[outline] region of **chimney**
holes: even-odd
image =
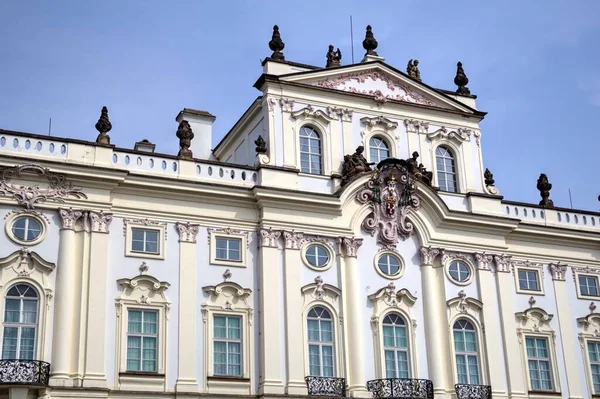
[[[192,152],[194,158],[208,160],[212,154],[212,125],[216,118],[215,116],[206,111],[185,108],[176,116],[176,120],[179,124],[182,120],[186,120],[189,124],[194,134],[194,139],[192,140],[190,149]]]
[[[148,139],[144,139],[143,140],[136,142],[134,148],[135,151],[145,152],[154,153],[155,148],[155,144],[151,143]]]

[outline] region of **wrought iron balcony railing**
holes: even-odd
[[[345,378],[322,377],[314,376],[307,376],[305,379],[308,390],[308,395],[317,396],[346,397],[346,382]]]
[[[14,360],[0,360],[0,385],[35,385],[46,386],[49,384],[50,364],[44,361],[30,360]]]
[[[393,378],[389,379],[382,379],[372,380],[367,382],[367,389],[372,393],[375,398],[384,398],[423,399],[433,399],[433,385],[432,381],[423,379],[406,379]]]
[[[455,384],[455,390],[457,395],[457,399],[492,399],[492,391],[491,386],[487,385],[481,385],[459,384]]]

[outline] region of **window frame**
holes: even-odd
[[[304,264],[309,268],[315,271],[322,272],[330,269],[334,263],[335,253],[331,245],[327,242],[323,240],[309,240],[305,242],[301,249],[301,257]],[[316,266],[311,264],[308,259],[306,255],[309,248],[314,246],[323,248],[326,252],[328,257],[328,261],[322,266]]]
[[[298,140],[299,168],[300,172],[309,175],[313,175],[320,176],[325,175],[324,158],[324,140],[322,131],[313,124],[309,123],[305,123],[298,128]],[[313,172],[311,157],[317,155],[310,151],[311,147],[310,144],[311,140],[318,140],[319,146],[319,151],[318,155],[319,159],[319,169],[320,169],[318,173]],[[302,154],[308,154],[309,158],[309,167],[308,171],[303,169],[302,164]],[[318,139],[310,137],[303,136],[304,129],[310,129],[317,135]],[[309,152],[302,151],[302,139],[309,140]]]
[[[513,271],[514,276],[515,280],[515,284],[516,292],[521,294],[536,295],[545,295],[544,286],[544,276],[543,269],[541,264],[525,263],[521,265],[515,265]],[[519,272],[522,271],[529,272],[533,272],[537,273],[537,279],[539,287],[539,290],[535,290],[525,289],[521,288],[519,277]]]
[[[452,344],[454,359],[453,357],[454,369],[454,376],[457,384],[479,385],[483,385],[484,378],[483,378],[482,355],[482,347],[479,332],[478,324],[469,318],[465,317],[456,317],[451,325]],[[458,351],[456,347],[455,331],[461,331],[464,337],[465,331],[472,331],[475,339],[476,350],[474,352],[465,350],[463,351]],[[464,357],[467,370],[467,382],[465,383],[459,381],[458,370],[458,364],[456,360],[458,356]],[[468,370],[469,366],[468,361],[468,356],[476,356],[477,364],[478,380],[476,384],[471,381],[471,375]],[[468,323],[472,326],[473,330],[465,330],[464,327],[459,330],[454,326],[460,321],[464,321]]]
[[[552,344],[547,336],[542,335],[524,334],[524,338],[525,358],[524,357],[530,391],[539,392],[557,392],[556,387],[556,376],[554,375],[553,368],[554,360],[552,359],[552,355],[550,345]],[[548,371],[550,374],[551,389],[534,388],[531,378],[531,370],[529,364],[530,361],[534,361],[538,362],[538,366],[540,361],[547,361],[548,365]],[[527,342],[530,338],[536,342],[539,340],[544,340],[546,344],[547,358],[536,357],[530,358],[527,352]],[[538,376],[540,376],[539,371],[538,367]],[[537,343],[536,345],[536,351],[537,349]]]
[[[125,248],[125,256],[130,257],[156,259],[164,260],[166,255],[166,223],[146,220],[123,219],[126,243]],[[158,253],[144,252],[133,250],[133,230],[156,231],[158,234]]]
[[[600,300],[600,277],[596,274],[589,272],[581,271],[574,270],[574,279],[576,287],[576,291],[578,299]],[[591,278],[595,279],[596,283],[596,288],[599,295],[595,296],[589,295],[582,293],[580,282],[580,277]]]
[[[159,338],[159,312],[155,309],[145,309],[143,308],[127,307],[127,325],[126,332],[127,350],[125,354],[126,360],[126,373],[137,373],[141,372],[146,373],[158,373]],[[144,315],[147,313],[152,313],[156,314],[156,332],[153,334],[143,332],[135,333],[129,331],[129,323],[131,312],[141,312],[141,326],[143,331],[144,323]],[[144,347],[143,343],[145,338],[155,338],[155,346],[156,358],[154,359],[155,363],[155,369],[150,371],[146,370],[143,370],[144,356],[143,357]],[[129,367],[129,337],[140,337],[140,347],[139,370],[130,370]]]
[[[382,336],[382,346],[385,378],[403,378],[408,379],[412,378],[411,355],[411,347],[410,330],[406,318],[398,312],[390,311],[384,315],[381,324]],[[401,325],[405,331],[406,347],[396,346],[386,346],[385,341],[385,335],[383,332],[384,327],[389,326],[393,326],[394,336],[394,341],[396,341],[396,329],[399,324],[391,323],[386,323],[386,319],[393,315],[401,319],[403,324]],[[393,377],[388,376],[387,361],[386,352],[391,350],[394,352],[394,366],[396,367],[395,374]],[[405,377],[400,375],[398,356],[398,352],[403,352],[406,354],[407,370],[407,374]]]
[[[401,278],[405,274],[406,270],[406,264],[403,257],[396,251],[392,250],[384,249],[377,252],[374,258],[373,264],[376,271],[379,275],[386,279],[391,280],[396,280]],[[385,256],[393,256],[399,260],[400,268],[399,272],[395,274],[387,274],[379,268],[379,263],[380,259]]]
[[[237,267],[247,267],[248,237],[248,233],[237,230],[227,229],[224,230],[220,229],[209,229],[210,255],[210,264]],[[220,239],[230,240],[235,239],[240,240],[240,260],[229,260],[217,258],[217,241]]]
[[[242,246],[243,242],[242,238],[236,237],[228,237],[216,235],[215,238],[215,259],[220,261],[231,262],[242,262]],[[230,257],[231,252],[236,251],[230,247],[230,242],[238,242],[239,244],[238,250],[238,255],[237,259]],[[219,245],[220,240],[226,242],[225,249],[226,257],[218,257],[218,251],[222,249]]]
[[[449,281],[454,284],[460,286],[465,286],[470,285],[474,281],[476,272],[476,268],[470,260],[465,257],[450,256],[446,261],[444,267],[444,271]],[[467,279],[463,281],[456,280],[450,273],[450,267],[456,262],[461,263],[465,265],[469,271],[469,275]]]
[[[14,283],[7,287],[3,297],[2,322],[2,328],[0,332],[0,358],[4,360],[18,359],[21,360],[39,360],[38,350],[40,333],[42,332],[41,323],[42,314],[41,313],[41,307],[42,299],[37,288],[29,282],[20,281]],[[25,328],[32,328],[34,332],[32,355],[32,359],[22,359],[20,351],[21,347],[22,331]],[[4,357],[4,341],[6,328],[17,328],[17,344],[14,357]],[[6,304],[9,299],[19,300],[19,322],[6,322],[6,316],[7,308]],[[23,316],[24,308],[24,301],[35,301],[36,307],[35,311],[36,319],[35,323],[28,323],[21,321]],[[22,295],[18,297],[8,295],[11,289],[20,285],[25,285],[36,294],[35,299],[28,299]]]
[[[227,281],[214,286],[206,286],[202,288],[203,292],[208,295],[205,302],[201,306],[202,319],[204,327],[204,348],[203,353],[205,369],[204,378],[208,393],[236,393],[250,395],[254,381],[254,374],[253,370],[255,362],[254,344],[253,310],[250,304],[250,296],[252,291],[233,282]],[[214,316],[240,317],[241,323],[241,376],[231,376],[215,374],[214,333]]]
[[[435,174],[436,184],[440,191],[440,192],[445,193],[457,194],[461,193],[461,189],[459,175],[459,165],[458,161],[459,157],[457,155],[458,151],[453,148],[446,143],[441,143],[435,147],[435,150],[433,151],[435,170]],[[443,155],[438,155],[438,149],[445,149],[450,156],[452,160],[454,168],[454,173],[448,172],[444,169],[442,172],[438,166],[438,157],[443,157],[444,160],[449,158],[441,156]],[[442,189],[440,182],[440,173],[447,175],[447,174],[454,175],[454,191],[446,190]],[[445,178],[444,181],[448,181]]]
[[[116,332],[115,347],[116,353],[115,357],[117,378],[115,384],[119,389],[130,390],[161,390],[165,385],[166,364],[168,349],[168,322],[171,305],[164,292],[169,288],[169,283],[160,281],[148,274],[144,273],[130,279],[126,278],[116,280],[121,289],[115,300],[116,310]],[[137,311],[157,311],[157,325],[156,372],[140,371],[130,371],[127,367],[127,338],[130,310]]]
[[[367,143],[368,143],[367,147],[368,161],[377,164],[382,161],[392,156],[392,153],[389,142],[383,137],[377,134],[375,134],[370,136]],[[385,147],[385,151],[387,151],[387,157],[382,159],[373,160],[372,157],[371,151],[374,147],[373,148],[371,142],[375,140],[379,140]],[[378,154],[382,151],[382,147],[376,147]]]
[[[219,313],[215,312],[212,314],[213,324],[213,337],[212,341],[213,345],[213,376],[218,377],[236,377],[243,378],[244,352],[243,350],[244,346],[243,336],[244,332],[243,320],[242,316],[238,315]],[[232,374],[228,373],[222,374],[216,372],[215,353],[215,342],[224,342],[227,348],[226,355],[226,361],[225,366],[228,371],[229,369],[229,343],[239,343],[240,352],[239,350],[240,361],[239,365],[240,372],[237,374]],[[229,320],[234,318],[239,320],[240,332],[240,336],[237,340],[229,337],[215,337],[215,325],[216,327],[215,318],[224,318],[226,323],[226,334],[229,335]]]
[[[48,230],[48,223],[45,218],[41,215],[34,211],[23,211],[11,214],[6,220],[5,225],[5,229],[7,237],[12,241],[20,245],[25,246],[33,246],[38,244],[46,238]],[[13,232],[13,227],[17,220],[22,218],[30,218],[34,220],[39,223],[41,227],[41,231],[38,237],[34,239],[29,241],[23,240],[16,236]]]
[[[334,317],[331,311],[327,307],[316,304],[309,309],[305,319],[306,335],[306,343],[308,354],[308,367],[309,371],[308,376],[333,378],[337,375],[337,367],[336,356],[337,350],[335,342],[336,327],[334,321]],[[311,374],[311,364],[310,360],[311,356],[310,347],[315,345],[319,350],[318,358],[319,356],[319,375]],[[332,370],[331,375],[324,375],[324,356],[323,348],[331,348]],[[319,340],[310,340],[308,332],[310,331],[308,322],[312,320],[318,323]],[[331,329],[331,341],[325,341],[321,339],[323,333],[322,322],[326,322],[330,323]],[[321,317],[323,313],[315,317],[310,315],[311,312],[317,308],[327,312],[328,318],[324,317]]]

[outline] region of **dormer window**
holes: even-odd
[[[378,137],[372,137],[369,141],[369,158],[370,162],[378,163],[385,159],[389,158],[390,152],[389,148],[386,142],[382,139]]]
[[[457,178],[455,158],[448,148],[439,145],[436,150],[436,164],[438,185],[441,191],[452,192],[457,192]]]
[[[322,174],[322,147],[321,138],[318,132],[313,128],[309,126],[303,126],[300,130],[300,150],[301,172],[312,174]]]

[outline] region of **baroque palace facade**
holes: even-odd
[[[461,63],[457,64],[456,91],[437,90],[422,82],[417,61],[410,61],[405,74],[389,65],[376,53],[377,43],[369,26],[363,43],[366,53],[361,63],[341,66],[341,53],[330,48],[325,69],[286,61],[277,26],[269,46],[274,53],[263,62],[263,73],[255,84],[261,94],[213,150],[211,140],[213,117],[209,112],[183,109],[177,117],[180,148],[178,155],[158,154],[146,139],[137,143],[134,150],[114,146],[108,134],[112,127],[105,107],[95,128],[100,132],[95,142],[0,130],[0,212],[4,226],[0,257],[1,352],[0,395],[12,398],[165,398],[305,397],[318,396],[444,398],[590,398],[600,393],[600,316],[595,304],[599,297],[600,214],[554,207],[549,197],[551,187],[545,174],[536,182],[543,201],[536,205],[503,200],[482,160],[480,122],[486,114],[478,110]]]

